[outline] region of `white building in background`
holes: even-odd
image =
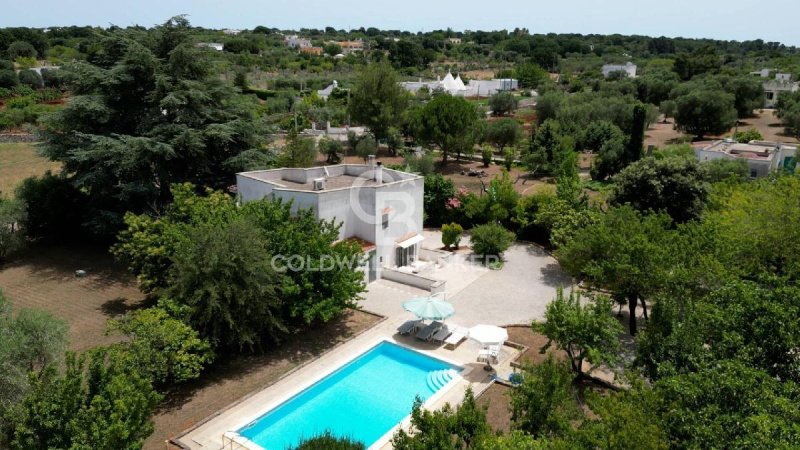
[[[239,200],[244,202],[269,198],[292,202],[293,209],[311,208],[318,219],[331,220],[341,224],[339,240],[351,240],[358,243],[368,259],[363,269],[368,283],[379,279],[384,268],[394,269],[413,265],[418,259],[419,245],[423,240],[423,176],[384,168],[371,157],[368,164],[362,165],[347,164],[308,168],[284,168],[240,173],[236,175]]]
[[[338,82],[335,80],[333,80],[332,83],[325,88],[320,90],[317,90],[317,95],[327,101],[328,97],[330,96],[334,89],[338,88]]]
[[[206,42],[200,42],[202,43],[197,43],[196,46],[202,48],[209,48],[218,51],[223,51],[224,47],[224,44],[220,43]]]
[[[774,79],[770,80],[764,81],[763,86],[765,93],[765,108],[773,108],[777,106],[778,98],[782,93],[790,93],[800,90],[800,83],[792,81],[792,75],[785,73],[777,73]]]
[[[311,48],[312,46],[311,40],[306,38],[302,38],[296,35],[290,35],[284,37],[284,41],[288,47],[293,48],[299,49],[306,48]]]
[[[615,64],[609,64],[603,65],[602,70],[604,77],[608,78],[612,74],[617,72],[621,72],[625,74],[625,77],[634,78],[636,77],[637,70],[637,66],[631,62],[627,62],[627,63],[623,65]]]
[[[797,145],[765,141],[752,141],[748,143],[740,143],[730,140],[720,140],[713,143],[694,147],[694,151],[697,158],[702,162],[718,159],[741,159],[746,161],[750,170],[750,176],[754,178],[767,176],[770,172],[782,169],[794,172],[797,168]]]
[[[465,85],[459,74],[454,78],[450,72],[443,78],[438,78],[434,81],[424,81],[421,79],[417,81],[407,82],[400,82],[401,87],[410,92],[415,93],[424,87],[431,91],[442,90],[454,96],[473,97],[487,97],[501,91],[509,91],[518,89],[518,80],[512,79],[471,80]]]

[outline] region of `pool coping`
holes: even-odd
[[[388,317],[371,311],[359,308],[352,309],[358,311],[380,318],[373,325],[362,330],[348,339],[343,341],[314,357],[296,366],[271,382],[261,387],[250,392],[199,421],[192,426],[182,431],[172,438],[167,439],[167,443],[174,445],[184,450],[191,450],[191,448],[180,440],[184,437],[233,408],[242,404],[265,389],[269,388],[338,349],[374,329],[384,322],[388,320]]]
[[[291,391],[276,397],[267,402],[254,417],[243,419],[233,428],[237,431],[228,431],[223,434],[226,438],[245,446],[251,450],[266,450],[261,446],[239,434],[239,430],[248,426],[262,417],[304,392],[331,375],[345,367],[383,343],[387,343],[398,346],[408,351],[412,351],[445,363],[453,367],[460,369],[456,375],[423,403],[422,407],[428,409],[439,400],[457,384],[464,380],[464,376],[471,372],[473,368],[454,361],[448,358],[433,354],[429,351],[413,348],[396,341],[391,336],[381,335],[367,341],[366,349],[346,362],[321,373],[297,388]],[[407,429],[410,425],[411,417],[410,411],[403,419],[386,432],[368,447],[368,449],[380,449],[390,441],[396,431],[402,427]],[[266,387],[253,393],[257,393],[267,388]]]

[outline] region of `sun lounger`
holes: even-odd
[[[447,348],[454,349],[465,339],[468,334],[468,329],[458,326],[456,326],[451,328],[452,333],[448,336],[446,340],[444,341]]]
[[[439,331],[443,324],[437,321],[435,321],[421,329],[416,333],[416,338],[425,341],[430,341],[435,333]]]
[[[452,334],[452,332],[447,325],[443,325],[439,331],[433,336],[432,340],[436,343],[441,343]]]
[[[415,331],[418,326],[421,322],[420,320],[409,320],[402,324],[397,330],[400,335],[407,335]]]

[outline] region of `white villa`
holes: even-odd
[[[339,236],[340,240],[352,240],[360,244],[369,261],[364,268],[367,283],[381,278],[384,268],[389,270],[412,265],[417,261],[419,245],[423,240],[423,177],[413,174],[385,168],[371,156],[367,165],[346,164],[308,168],[285,168],[240,173],[236,175],[239,199],[243,202],[257,200],[267,197],[293,202],[293,208],[312,208],[319,219],[332,220],[342,224]]]
[[[617,64],[609,64],[603,65],[602,70],[604,77],[608,78],[612,74],[617,72],[621,72],[625,74],[625,77],[634,78],[636,77],[637,70],[637,66],[631,62],[627,62],[627,63],[623,65]]]
[[[518,79],[470,80],[466,86],[459,74],[454,78],[450,72],[443,78],[438,78],[434,81],[424,81],[420,79],[416,81],[400,83],[401,87],[410,92],[415,93],[424,87],[430,91],[443,90],[451,95],[469,97],[487,97],[501,91],[508,91],[518,89]]]
[[[790,93],[800,90],[800,83],[792,81],[791,74],[777,73],[774,79],[765,81],[763,85],[765,93],[765,108],[773,108],[777,106],[778,97],[783,93],[787,92]]]
[[[750,170],[750,176],[754,178],[767,176],[770,172],[780,169],[795,171],[797,163],[796,158],[797,146],[788,144],[765,141],[752,141],[748,143],[740,143],[730,140],[720,140],[704,146],[698,146],[694,148],[695,155],[701,162],[719,159],[742,159],[746,161]]]
[[[311,40],[306,38],[302,38],[296,35],[291,35],[283,37],[287,46],[291,48],[301,49],[304,48],[311,48],[312,46]]]

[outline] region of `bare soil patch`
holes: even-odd
[[[155,431],[145,442],[144,450],[164,450],[166,441],[247,395],[271,385],[293,369],[315,358],[376,324],[381,318],[371,314],[355,310],[348,310],[339,318],[329,323],[292,336],[285,343],[266,350],[264,354],[230,356],[218,355],[216,363],[205,371],[201,378],[168,394],[154,417]]]
[[[476,403],[480,406],[486,408],[486,417],[489,424],[493,431],[498,432],[507,433],[511,430],[512,420],[512,414],[510,406],[510,399],[509,395],[512,388],[506,385],[497,383],[493,383],[476,399]]]
[[[120,338],[105,335],[106,323],[108,319],[144,305],[144,295],[139,291],[135,279],[103,249],[74,245],[48,247],[35,246],[19,254],[8,263],[0,267],[0,287],[15,308],[36,308],[46,310],[66,320],[70,327],[70,350],[81,351],[115,342]],[[85,278],[76,278],[75,271],[79,269],[87,271]]]

